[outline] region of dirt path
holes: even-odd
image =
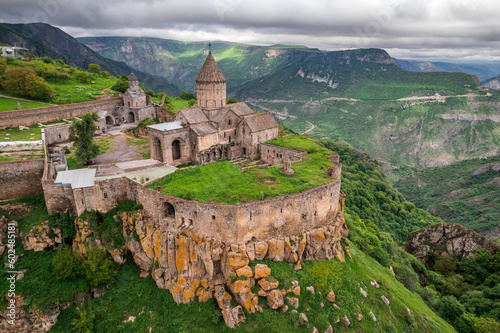
[[[102,94],[106,93],[109,89],[110,91],[110,89],[112,86],[109,87],[102,90],[101,91]]]
[[[308,121],[305,121],[310,124],[311,127],[301,134],[302,135],[306,134],[314,129],[316,126],[312,123]]]
[[[126,142],[126,136],[122,134],[113,137],[114,140],[110,142],[110,147],[109,152],[98,156],[94,159],[95,164],[105,164],[136,160],[142,159],[141,154],[137,153],[133,146],[129,146]]]
[[[52,106],[56,106],[56,104],[45,103],[43,102],[35,101],[21,98],[17,98],[4,95],[0,94],[0,97],[5,98],[16,100],[29,102],[43,104]]]

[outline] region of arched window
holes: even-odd
[[[173,206],[173,205],[168,202],[164,202],[163,205],[163,216],[166,217],[174,217],[175,215],[175,210]]]

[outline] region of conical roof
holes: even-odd
[[[196,79],[196,83],[217,83],[226,82],[226,79],[216,62],[210,51],[205,62],[200,71]]]
[[[128,76],[128,80],[131,81],[138,81],[138,79],[134,73],[133,72]]]

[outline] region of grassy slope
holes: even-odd
[[[253,169],[243,172],[227,160],[190,169],[180,170],[159,180],[149,187],[155,189],[161,185],[161,193],[199,201],[213,201],[232,204],[242,202],[262,199],[279,195],[299,192],[332,181],[332,179],[324,172],[334,164],[326,158],[332,153],[306,137],[282,137],[268,141],[268,143],[308,152],[306,156],[309,160],[305,158],[301,162],[293,163],[292,167],[295,171],[294,175],[288,176],[283,174],[279,171],[283,166],[278,166],[262,169]]]
[[[428,168],[414,173],[398,181],[396,185],[405,196],[419,207],[423,208],[442,218],[447,222],[459,223],[478,232],[485,231],[498,226],[500,219],[500,188],[498,184],[491,181],[500,177],[500,172],[492,170],[478,175],[473,175],[474,171],[487,164],[494,163],[500,163],[500,156],[487,159],[476,159],[463,161],[443,167]]]
[[[18,106],[17,101],[13,99],[8,98],[0,97],[0,112],[17,110]],[[19,101],[21,105],[22,109],[30,109],[50,106],[50,105],[34,102],[23,101]]]
[[[95,332],[105,332],[118,329],[119,332],[129,332],[146,331],[149,326],[153,331],[204,332],[311,332],[314,326],[323,332],[331,323],[335,330],[343,328],[343,322],[335,324],[336,317],[346,315],[351,319],[351,328],[362,332],[398,332],[410,330],[416,332],[454,332],[453,328],[429,309],[419,296],[411,293],[392,277],[388,269],[384,268],[362,252],[353,247],[352,251],[353,259],[348,259],[347,263],[341,263],[337,260],[317,262],[304,262],[302,271],[295,272],[289,264],[268,262],[281,285],[289,286],[291,281],[297,279],[300,283],[302,291],[299,301],[299,311],[303,312],[308,308],[307,315],[310,323],[305,323],[299,318],[299,314],[265,309],[263,313],[247,314],[247,320],[234,330],[227,328],[222,319],[216,303],[213,299],[205,303],[175,304],[168,290],[159,290],[149,275],[146,279],[140,279],[138,269],[131,263],[124,264],[110,288],[103,297],[92,300],[86,308],[95,314]],[[78,313],[73,306],[62,312],[51,332],[68,332],[71,326],[71,320],[78,317]],[[325,293],[331,289],[335,291],[340,311],[325,299]],[[362,296],[357,285],[361,281],[367,285],[369,294],[367,302],[361,304]],[[356,305],[360,305],[364,319],[360,323],[354,318],[359,312]],[[380,298],[384,294],[391,302],[390,307],[385,307]],[[376,289],[369,284],[372,279],[381,283],[381,289]],[[304,288],[309,285],[317,286],[314,296]],[[134,323],[122,323],[131,315],[138,317]],[[370,310],[374,312],[378,322],[373,322],[369,315]],[[413,312],[411,316],[407,315],[406,306]],[[319,304],[324,302],[324,309]],[[322,290],[323,296],[318,294]]]

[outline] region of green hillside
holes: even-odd
[[[494,228],[498,228],[500,220],[500,164],[500,156],[484,159],[475,159],[458,162],[448,166],[429,168],[416,172],[402,179],[396,183],[397,188],[410,200],[419,207],[423,208],[446,221],[461,224],[478,232],[485,232]]]
[[[412,72],[401,69],[383,49],[365,49],[328,52],[296,46],[260,46],[221,42],[214,42],[211,51],[228,81],[228,93],[244,100],[256,109],[271,110],[280,121],[299,134],[311,128],[308,134],[314,137],[346,142],[382,162],[386,170],[395,180],[413,170],[427,167],[447,165],[460,160],[490,156],[500,142],[498,112],[500,96],[496,91],[480,88],[477,77],[463,73],[443,72]],[[184,89],[194,91],[195,79],[206,57],[207,42],[183,42],[153,38],[113,37],[88,37],[77,39],[105,57],[126,62],[134,68],[161,75]]]

